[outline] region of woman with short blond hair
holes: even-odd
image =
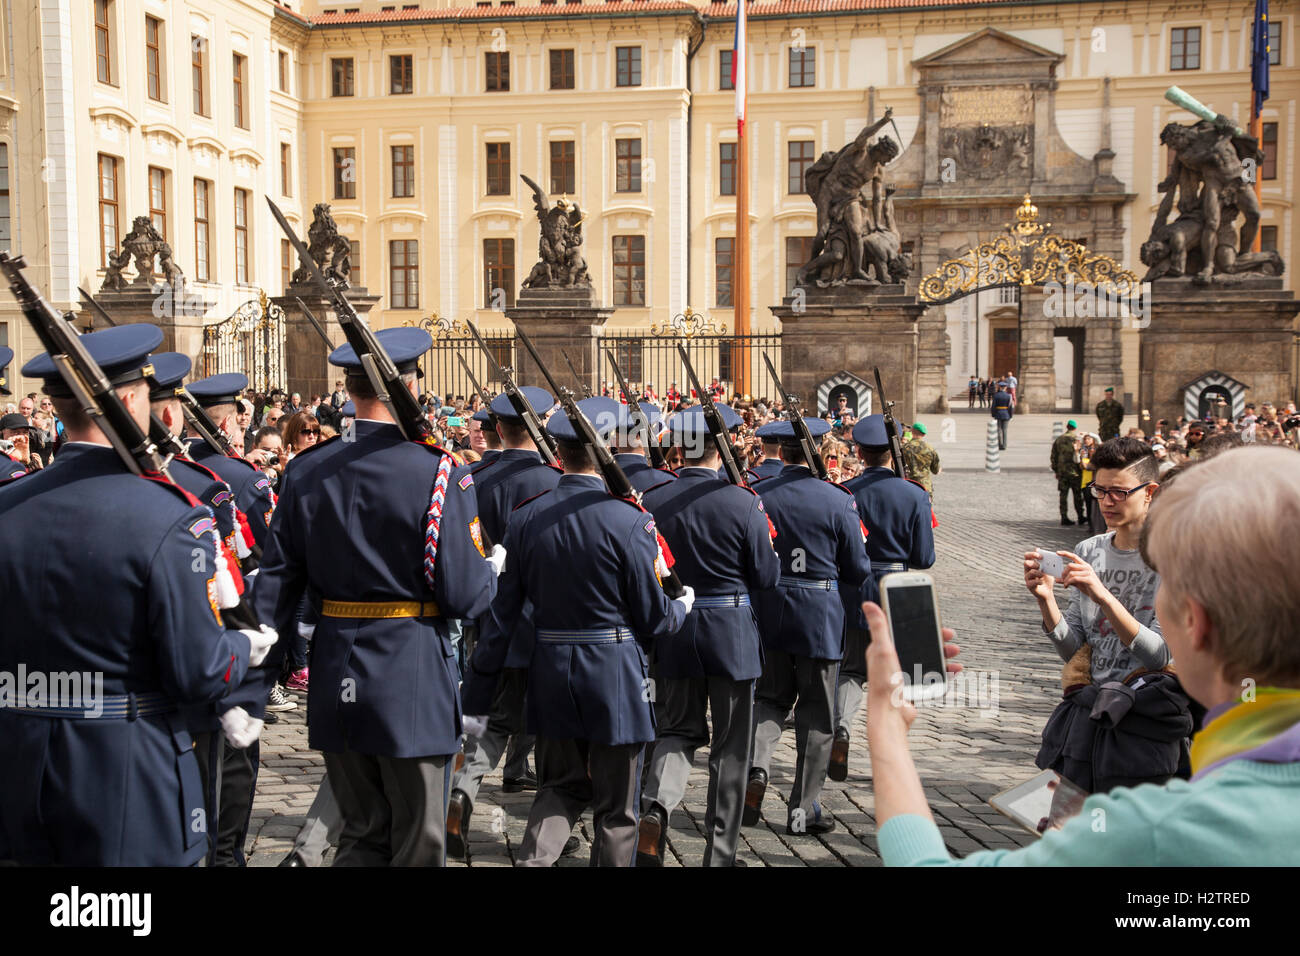
[[[1296,638],[1300,594],[1294,579],[1300,560],[1300,473],[1294,451],[1273,447],[1241,447],[1189,466],[1155,498],[1140,544],[1146,560],[1162,576],[1155,609],[1184,689],[1209,710],[1191,748],[1192,779],[1115,790],[1088,798],[1079,814],[1026,849],[981,852],[954,862],[933,820],[905,739],[915,709],[891,699],[898,659],[884,614],[873,604],[864,605],[873,636],[867,653],[870,682],[868,726],[881,857],[890,865],[1300,865],[1300,666],[1300,642]],[[1239,579],[1221,573],[1224,568],[1249,569],[1254,587],[1242,588]],[[1096,819],[1105,819],[1104,836],[1093,829]]]

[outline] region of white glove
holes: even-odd
[[[657,573],[661,580],[669,576],[670,570],[663,553],[662,549],[658,549],[655,565]]]
[[[488,716],[469,716],[467,715],[462,717],[462,723],[465,734],[472,737],[479,738],[485,735],[487,728]]]
[[[685,612],[689,614],[693,606],[695,598],[695,593],[693,588],[689,586],[684,586],[684,590],[682,595],[673,600],[683,605]]]
[[[270,649],[278,640],[277,632],[265,625],[260,625],[260,630],[241,629],[240,633],[247,637],[250,643],[249,666],[253,667],[260,666],[265,660]]]
[[[495,544],[486,559],[493,568],[495,574],[499,576],[502,572],[506,559],[506,551],[501,544]]]
[[[221,714],[220,721],[226,740],[235,748],[242,749],[249,746],[259,738],[264,722],[259,719],[253,718],[241,707],[235,707]]]

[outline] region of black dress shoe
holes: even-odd
[[[1075,523],[1066,517],[1062,517],[1060,522],[1062,526],[1073,526]]]
[[[664,863],[664,855],[666,843],[667,813],[659,804],[655,803],[643,814],[639,823],[635,866],[640,867],[662,867]]]
[[[535,774],[530,771],[522,777],[510,778],[504,779],[502,788],[505,793],[515,793],[529,791],[536,791],[538,787],[538,779]]]
[[[745,804],[742,816],[742,826],[755,826],[759,821],[762,803],[769,778],[767,772],[758,767],[751,768],[745,798]]]
[[[801,821],[799,828],[793,827],[793,821],[787,824],[786,835],[805,836],[818,836],[833,831],[836,827],[835,820],[828,815],[808,820]]]
[[[263,721],[266,725],[278,723],[280,718],[275,712],[267,711],[264,716]]]
[[[297,848],[288,854],[278,865],[280,867],[306,867],[307,865]]]
[[[847,730],[837,728],[832,747],[827,775],[831,781],[842,782],[846,780],[848,775],[847,760],[849,750],[850,736]]]
[[[472,803],[467,794],[458,789],[454,789],[449,800],[449,807],[446,825],[446,845],[448,858],[464,861],[467,857],[467,839],[472,811]]]
[[[568,839],[561,853],[561,857],[569,857],[575,855],[581,848],[581,841],[577,836],[571,835]]]

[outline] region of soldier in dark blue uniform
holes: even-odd
[[[784,465],[780,458],[779,451],[780,445],[773,432],[780,429],[781,422],[775,421],[761,426],[755,430],[755,435],[760,438],[764,458],[750,470],[759,480],[772,477],[780,473]]]
[[[611,407],[615,406],[620,418],[618,427],[611,435],[618,444],[613,448],[614,458],[637,491],[643,494],[651,487],[673,479],[677,476],[670,469],[655,469],[647,458],[648,451],[644,446],[641,435],[630,428],[627,405],[611,401]],[[657,405],[647,401],[642,401],[637,404],[645,416],[653,440],[657,433],[662,414]]]
[[[893,471],[885,416],[877,414],[858,420],[851,432],[865,471],[844,485],[854,495],[858,512],[868,532],[866,546],[873,572],[862,599],[879,602],[878,581],[888,573],[931,567],[935,560],[931,506],[928,494],[918,483],[900,477]],[[836,689],[836,728],[828,775],[834,781],[846,780],[851,725],[862,702],[866,676],[865,652],[871,637],[858,600],[845,606],[845,649]]]
[[[449,451],[405,439],[371,386],[351,345],[332,352],[329,362],[346,370],[346,384],[357,411],[352,441],[334,438],[296,456],[288,467],[254,595],[255,610],[285,628],[294,627],[304,593],[319,599],[320,617],[312,637],[308,717],[310,746],[324,752],[327,773],[344,819],[335,865],[442,865],[451,764],[462,730],[455,660],[446,620],[472,618],[485,611],[495,591],[494,564],[485,557],[472,475]],[[395,328],[376,333],[414,394],[419,357],[432,345],[423,329]]]
[[[7,603],[5,627],[0,631],[0,672],[29,675],[19,698],[0,708],[0,762],[6,777],[0,791],[0,859],[31,865],[148,866],[196,864],[207,852],[206,819],[198,766],[178,707],[217,700],[239,683],[249,665],[261,663],[275,635],[226,629],[218,604],[217,561],[220,547],[213,513],[174,483],[132,473],[67,388],[48,355],[27,362],[22,374],[43,379],[68,439],[51,466],[0,489],[0,586],[5,594],[23,596]],[[142,430],[149,426],[146,356],[164,337],[156,327],[140,324],[107,329],[81,338]],[[43,675],[48,693],[33,694],[32,675]]]
[[[448,854],[457,859],[464,858],[470,817],[482,778],[495,767],[505,752],[503,789],[508,793],[536,789],[536,777],[529,771],[528,758],[534,740],[526,733],[524,707],[535,634],[530,613],[520,614],[492,704],[485,733],[481,735],[468,734],[464,743],[465,763],[453,779],[447,824]],[[482,528],[489,541],[496,543],[503,541],[512,509],[524,501],[554,488],[561,478],[561,470],[544,462],[508,397],[503,394],[495,397],[489,409],[497,424],[497,433],[504,447],[498,458],[473,470]],[[532,409],[544,413],[555,403],[551,395],[541,388],[527,387],[520,389]]]
[[[573,826],[588,805],[594,809],[593,865],[632,866],[635,849],[641,753],[655,735],[645,645],[682,627],[693,594],[671,601],[663,591],[657,564],[662,560],[653,516],[637,506],[611,496],[564,414],[555,414],[547,424],[566,472],[554,489],[523,504],[512,513],[505,532],[506,566],[491,616],[472,658],[462,687],[467,714],[488,713],[514,630],[527,602],[532,602],[537,641],[530,664],[527,712],[529,731],[537,735],[536,758],[539,783],[519,857],[522,866],[549,866],[559,857]],[[610,413],[611,400],[595,397],[579,403],[599,434],[618,427],[619,416]]]
[[[236,497],[235,504],[246,516],[256,544],[264,548],[275,503],[270,479],[262,472],[244,460],[223,455],[211,448],[191,430],[188,438],[191,457],[197,462],[217,473],[230,487]],[[215,425],[231,438],[239,434],[236,402],[248,384],[246,376],[238,373],[222,373],[191,383],[188,389],[199,405],[205,409]]]
[[[844,611],[839,591],[851,593],[856,601],[870,573],[863,530],[852,496],[842,487],[818,479],[806,464],[792,424],[782,420],[771,432],[779,441],[784,467],[779,475],[759,482],[756,488],[778,533],[774,542],[781,561],[781,576],[775,589],[757,594],[757,610],[765,651],[764,670],[756,686],[754,756],[746,798],[745,825],[757,824],[774,748],[781,737],[784,718],[794,706],[798,756],[787,818],[788,834],[822,834],[834,828],[834,819],[823,815],[817,800],[825,782],[833,735],[836,676],[843,653]],[[829,432],[830,425],[822,419],[805,418],[814,440]]]
[[[475,471],[483,465],[489,464],[502,454],[501,440],[495,427],[496,421],[488,406],[480,409],[471,416],[472,420],[478,422],[483,433],[487,447],[481,456],[480,461],[471,467]]]
[[[674,808],[682,801],[696,748],[710,745],[708,798],[705,822],[704,866],[733,866],[739,838],[753,734],[753,683],[762,671],[762,649],[750,594],[774,587],[781,572],[763,502],[755,492],[717,476],[719,456],[698,406],[672,417],[671,443],[683,449],[685,463],[676,479],[652,488],[642,500],[671,549],[680,580],[695,590],[694,606],[681,630],[656,640],[655,706],[658,730],[643,795],[638,865],[662,865],[667,824]],[[712,718],[712,740],[706,713]]]
[[[23,476],[27,473],[26,466],[6,455],[0,458],[0,482]],[[12,349],[0,345],[0,369],[7,367],[13,359],[14,354]],[[12,394],[7,385],[6,378],[0,374],[0,396],[7,396]]]
[[[260,758],[259,738],[265,714],[266,691],[274,675],[261,668],[249,668],[242,683],[214,705],[185,709],[186,725],[194,739],[208,813],[208,831],[212,847],[207,862],[214,866],[244,866],[244,849]],[[248,523],[237,511],[233,491],[216,473],[202,465],[178,456],[169,466],[170,477],[214,511],[219,536],[225,545],[224,559],[237,575],[252,564],[244,529]],[[186,426],[178,391],[191,368],[191,360],[180,352],[156,353],[149,358],[154,370],[149,378],[151,411],[177,437]]]

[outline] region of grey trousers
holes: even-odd
[[[258,741],[243,749],[232,747],[221,731],[194,734],[195,753],[200,772],[208,818],[209,853],[205,865],[212,867],[237,867],[246,865],[244,850],[249,823],[260,751]]]
[[[836,688],[836,730],[850,731],[854,720],[864,698],[864,692],[867,679],[865,656],[871,633],[848,625],[845,636],[845,655],[840,667]]]
[[[445,866],[445,826],[448,806],[451,760],[448,755],[405,758],[384,757],[348,751],[324,754],[326,768],[344,820],[334,866]]]
[[[754,680],[737,681],[719,676],[661,680],[656,698],[658,731],[642,801],[643,808],[655,802],[670,814],[683,799],[696,748],[710,744],[709,777],[705,823],[706,839],[703,866],[732,867],[738,846],[753,736]],[[712,736],[710,741],[708,715],[712,720]]]
[[[304,824],[297,835],[294,848],[308,866],[317,867],[322,864],[324,855],[330,846],[339,843],[343,822],[341,812],[333,791],[330,778],[327,773],[322,779]]]
[[[836,678],[839,661],[807,658],[766,647],[764,669],[755,687],[753,766],[770,773],[772,754],[782,735],[783,722],[793,704],[795,717],[797,760],[789,805],[788,819],[794,819],[793,812],[802,808],[806,819],[815,819],[815,804],[825,783],[833,737]]]
[[[592,866],[633,866],[638,826],[637,802],[644,744],[611,746],[583,740],[541,737],[536,740],[536,765],[540,785],[530,812],[520,852],[519,866],[549,867],[559,858],[575,824],[589,805],[593,809],[594,835],[590,860]]]
[[[501,674],[488,718],[487,730],[481,738],[467,735],[464,745],[465,763],[453,779],[452,787],[465,793],[474,804],[483,776],[493,771],[505,753],[504,778],[511,779],[524,777],[528,771],[528,757],[535,739],[525,733],[525,701],[528,679],[528,669],[506,668]]]

